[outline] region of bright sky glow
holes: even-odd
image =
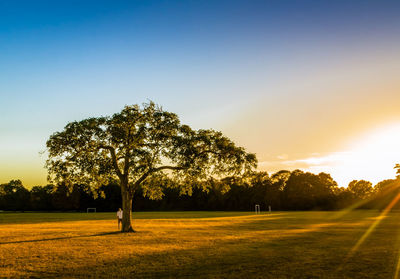
[[[314,156],[303,159],[282,162],[289,167],[300,165],[301,169],[315,173],[324,172],[331,173],[336,179],[340,186],[347,186],[350,181],[354,179],[365,179],[375,183],[385,179],[394,178],[395,174],[394,165],[399,162],[400,154],[400,150],[399,146],[400,140],[400,123],[397,123],[373,130],[363,135],[358,139],[354,140],[347,150],[340,152],[335,152],[322,156]]]
[[[26,1],[0,1],[0,183],[20,178],[27,187],[46,184],[45,156],[41,155],[48,137],[71,121],[93,116],[108,115],[120,110],[124,105],[153,101],[178,114],[183,122],[197,128],[212,128],[221,131],[246,149],[257,154],[261,170],[272,172],[282,169],[303,169],[315,172],[326,171],[344,187],[351,179],[367,179],[373,182],[394,176],[393,165],[400,162],[399,149],[394,142],[399,141],[398,125],[392,123],[400,123],[400,1],[313,1],[309,0],[295,1],[100,1]]]

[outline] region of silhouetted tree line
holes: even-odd
[[[133,201],[134,211],[203,210],[231,210],[244,211],[253,210],[255,204],[259,204],[262,210],[267,210],[269,205],[274,210],[335,210],[349,207],[367,209],[383,209],[389,206],[397,209],[400,205],[393,205],[400,192],[400,179],[390,179],[379,182],[373,187],[371,182],[363,180],[355,180],[349,183],[347,188],[339,187],[329,174],[323,173],[315,174],[299,170],[291,171],[282,170],[270,176],[264,172],[257,172],[246,178],[228,177],[218,180],[209,180],[205,182],[199,182],[193,187],[186,188],[171,180],[152,181],[148,183],[158,183],[158,193],[148,193],[148,188],[144,187],[139,190]],[[89,207],[95,207],[99,211],[116,211],[121,205],[121,192],[117,183],[111,183],[94,190],[85,185],[76,185],[68,186],[64,184],[40,186],[35,186],[30,190],[26,189],[20,180],[13,180],[0,186],[0,210],[21,211],[85,211]]]

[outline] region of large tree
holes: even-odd
[[[185,187],[191,187],[195,180],[204,180],[210,177],[220,177],[224,175],[243,175],[256,167],[257,161],[255,155],[248,153],[242,148],[237,146],[220,132],[212,130],[193,130],[189,126],[181,124],[177,114],[165,111],[154,102],[141,105],[127,106],[120,112],[110,117],[89,118],[81,121],[72,122],[66,125],[63,131],[54,133],[47,142],[48,159],[46,165],[49,175],[49,180],[55,183],[84,184],[95,186],[100,186],[113,180],[118,180],[122,196],[123,220],[122,231],[126,232],[133,231],[131,220],[132,198],[139,188],[146,184],[146,194],[158,193],[157,179],[170,176],[179,181]],[[144,183],[150,181],[154,183]]]

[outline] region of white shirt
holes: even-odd
[[[118,211],[117,213],[117,217],[120,219],[122,219],[123,213],[122,209],[121,211]]]

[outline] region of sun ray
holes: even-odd
[[[330,218],[331,219],[338,219],[350,213],[354,210],[371,201],[370,197],[369,199],[361,200],[357,202],[346,208],[339,211]]]
[[[339,211],[330,218],[331,219],[338,219],[350,213],[354,210],[366,204],[367,204],[373,200],[373,196],[369,198],[365,199],[357,202],[346,208]],[[394,191],[400,187],[400,180],[394,180],[394,181],[387,185],[385,189],[380,193],[383,195],[387,195]]]
[[[371,233],[379,224],[382,220],[386,218],[388,213],[399,200],[400,198],[400,194],[399,192],[396,196],[390,203],[382,212],[371,225],[363,235],[357,242],[353,247],[350,252],[349,255],[352,255],[361,245],[368,237]]]
[[[393,279],[394,278],[395,279],[399,279],[400,262],[400,250],[399,248],[398,257],[396,268],[394,275]]]
[[[399,225],[398,228],[397,243],[397,247],[399,247],[397,253],[397,262],[395,270],[393,276],[394,279],[399,279],[400,277],[399,278],[400,264],[400,229],[399,231],[400,227]]]
[[[358,249],[368,237],[380,223],[381,221],[387,217],[387,215],[394,206],[400,199],[400,192],[398,192],[394,199],[389,203],[382,212],[370,226],[362,236],[352,248],[345,258],[342,264],[338,267],[337,271],[338,273],[341,269],[342,271],[343,266],[348,260]],[[394,181],[391,185],[387,187],[384,193],[387,194],[394,191],[395,189],[399,189],[399,188],[396,182],[398,182],[399,181]],[[398,273],[400,269],[400,249],[399,252],[399,257],[395,273],[395,279],[399,279],[398,274]],[[351,209],[345,210],[345,212],[340,216],[342,216],[350,212],[355,208],[352,205]]]

